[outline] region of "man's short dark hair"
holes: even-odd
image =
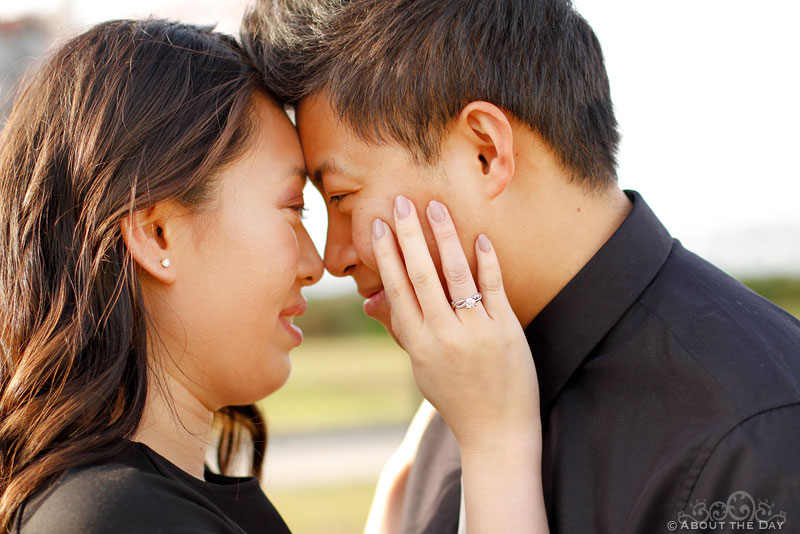
[[[467,103],[481,99],[495,104],[540,135],[550,145],[574,179],[596,188],[616,182],[615,157],[619,139],[601,47],[592,29],[567,0],[258,0],[257,6],[245,18],[241,33],[245,46],[254,57],[275,95],[288,105],[325,89],[334,110],[364,141],[395,141],[408,149],[418,163],[432,164],[438,158],[442,141],[452,122]]]

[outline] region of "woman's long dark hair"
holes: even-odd
[[[0,532],[5,532],[22,501],[72,466],[100,462],[119,451],[139,426],[147,396],[148,370],[148,321],[134,265],[121,238],[120,221],[129,214],[170,198],[194,209],[204,208],[214,191],[214,171],[237,157],[245,148],[249,132],[251,97],[263,87],[254,68],[233,39],[202,28],[155,20],[106,22],[67,42],[32,79],[17,100],[0,139]],[[255,405],[222,408],[214,415],[221,431],[217,455],[224,474],[247,433],[253,444],[252,474],[260,474],[266,440],[266,426]]]

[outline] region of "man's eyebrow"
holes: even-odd
[[[329,160],[325,160],[311,173],[308,174],[311,181],[320,191],[324,192],[325,190],[323,184],[323,175],[331,173],[338,174],[342,174],[342,170],[333,162]]]

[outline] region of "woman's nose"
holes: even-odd
[[[301,224],[297,231],[297,236],[300,255],[298,269],[298,278],[304,286],[309,286],[317,283],[321,279],[324,269],[323,262],[305,227]]]

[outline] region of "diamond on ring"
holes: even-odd
[[[450,302],[453,309],[459,309],[463,308],[470,309],[476,307],[478,303],[482,298],[481,293],[477,293],[471,297],[464,299]]]

